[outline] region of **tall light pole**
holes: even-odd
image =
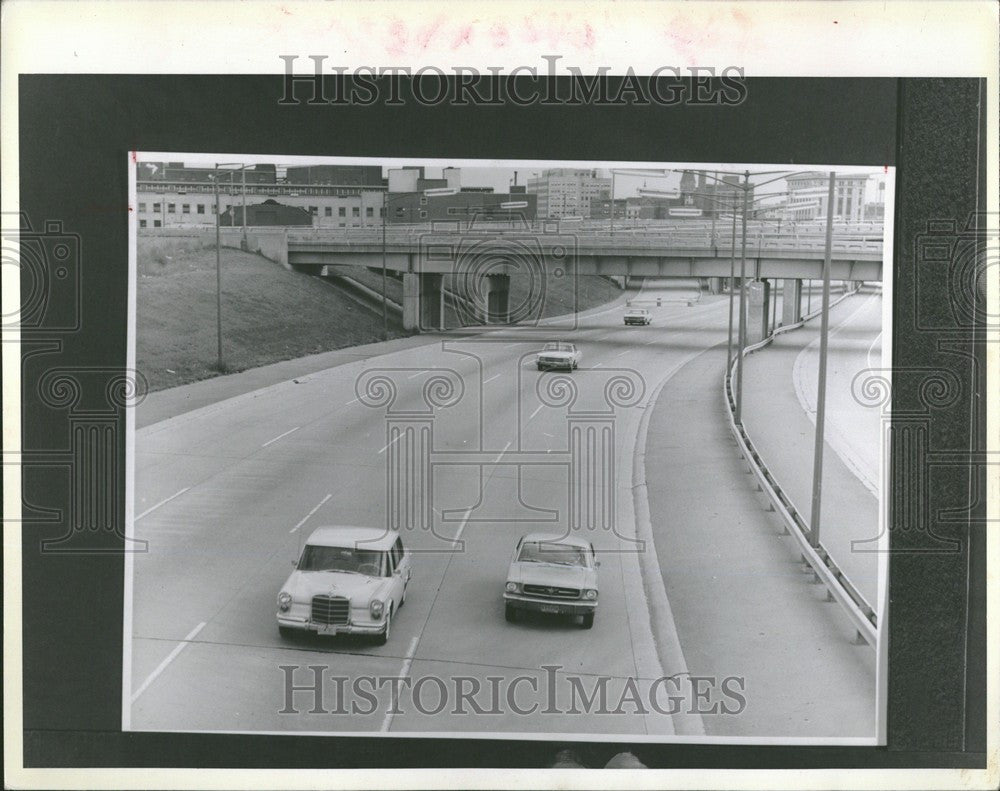
[[[742,426],[741,416],[742,412],[743,372],[743,359],[745,346],[746,324],[746,309],[745,300],[746,290],[745,279],[747,236],[747,220],[749,197],[749,171],[745,171],[744,175],[743,192],[742,229],[740,282],[739,327],[737,358],[737,391],[735,417],[736,424]]]
[[[387,220],[389,200],[388,199],[388,184],[383,195],[382,220],[382,306],[383,328],[383,340],[388,342],[389,336],[387,310],[387,247],[386,238]]]
[[[609,216],[610,220],[610,235],[613,236],[614,232],[615,193],[615,179],[616,173],[613,168],[611,171],[612,184]]]
[[[217,337],[217,367],[220,373],[224,370],[222,335],[221,269],[221,212],[219,186],[220,167],[239,166],[243,179],[243,234],[244,244],[246,240],[246,192],[245,173],[246,165],[238,163],[215,163],[212,177],[215,201],[216,233],[216,277]],[[234,183],[232,170],[226,170],[230,175],[230,194],[231,196]]]
[[[743,192],[741,262],[738,348],[736,362],[737,390],[735,412],[735,423],[742,426],[742,394],[743,352],[745,348],[746,328],[746,266],[747,224],[749,209],[749,193],[751,188],[755,189],[793,175],[795,171],[767,171],[754,173],[755,176],[780,174],[773,178],[751,185],[749,170],[744,170],[742,183],[734,185],[718,177],[718,171],[706,176],[714,181],[729,184]]]
[[[216,272],[217,342],[217,368],[220,373],[224,370],[222,343],[221,291],[221,219],[219,189],[219,165],[216,163],[213,180],[215,197],[216,231]]]
[[[815,547],[819,546],[821,513],[822,477],[824,443],[825,399],[829,322],[829,311],[832,245],[833,205],[836,175],[834,171],[829,173],[826,238],[823,271],[823,281],[817,402],[814,453],[814,465],[812,491],[812,503],[809,538],[811,546]]]
[[[735,254],[736,232],[736,214],[735,205],[731,207],[732,217],[731,260],[729,287],[729,313],[727,355],[727,363],[726,374],[728,375],[732,367],[733,325],[733,320],[735,292]]]

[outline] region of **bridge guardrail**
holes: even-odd
[[[668,247],[673,249],[716,250],[721,254],[730,255],[734,249],[730,239],[712,239],[703,234],[661,234],[609,236],[605,233],[575,232],[574,236],[586,247],[612,249],[653,249],[659,247]],[[749,256],[754,257],[764,250],[788,252],[823,249],[825,245],[825,234],[758,234],[748,239],[747,248]],[[289,245],[299,243],[364,244],[380,244],[384,241],[381,231],[374,229],[353,230],[346,233],[339,229],[315,229],[309,232],[290,231],[288,238]],[[833,249],[840,251],[854,251],[862,253],[879,253],[884,242],[881,236],[847,234],[833,239]],[[416,244],[425,232],[408,229],[397,229],[387,232],[385,239],[387,245],[404,244]],[[516,235],[519,231],[493,230],[489,233],[499,236],[509,233]]]
[[[732,380],[737,358],[734,359],[724,378],[723,396],[726,404],[729,427],[752,473],[782,519],[786,530],[794,537],[799,546],[802,558],[810,565],[818,581],[823,583],[831,597],[841,605],[854,625],[860,638],[874,649],[877,639],[878,617],[873,608],[841,569],[821,543],[814,549],[809,540],[810,527],[768,468],[756,449],[746,429],[735,422],[735,400],[732,390]],[[742,350],[743,357],[770,344],[776,336],[802,326],[809,320],[819,315],[820,309],[803,317],[801,321],[775,329],[767,338]],[[856,293],[860,289],[856,288],[831,302],[830,307]]]

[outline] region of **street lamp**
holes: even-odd
[[[742,420],[743,350],[746,345],[746,263],[747,225],[749,210],[749,191],[788,177],[793,172],[788,170],[757,172],[754,176],[780,174],[763,182],[750,183],[750,170],[744,170],[742,182],[727,181],[715,175],[704,175],[715,181],[742,191],[742,227],[741,250],[739,326],[738,348],[736,360],[737,389],[735,415],[735,424],[742,426]]]
[[[238,168],[242,175],[243,183],[242,189],[243,207],[243,233],[244,247],[246,242],[246,195],[245,172],[247,165],[239,163],[215,163],[212,177],[215,201],[216,233],[216,296],[217,318],[217,368],[220,373],[224,370],[222,339],[221,272],[221,219],[219,187],[220,168]],[[230,195],[233,184],[232,177],[233,170],[226,170],[230,175]]]
[[[382,219],[382,301],[383,333],[384,341],[389,339],[387,304],[387,229],[388,209],[391,203],[401,198],[415,195],[422,195],[430,197],[458,194],[459,190],[454,188],[434,188],[415,193],[408,192],[398,193],[394,199],[390,199],[388,187],[383,194]]]
[[[825,401],[829,327],[830,282],[832,263],[832,240],[836,171],[829,171],[827,192],[825,248],[822,276],[823,280],[816,421],[814,448],[814,461],[809,541],[812,547],[819,547],[821,514],[822,474],[824,443]],[[743,191],[741,273],[740,325],[739,350],[737,356],[737,389],[735,422],[737,426],[742,426],[741,414],[742,398],[742,362],[746,330],[745,282],[747,221],[749,212],[749,189],[759,187],[795,174],[785,170],[782,176],[752,185],[749,180],[750,174],[748,170],[743,173],[743,183],[737,186]]]
[[[821,510],[822,476],[824,441],[825,401],[829,324],[830,281],[831,274],[833,207],[836,173],[831,171],[829,175],[827,206],[827,221],[823,270],[823,281],[817,403],[814,451],[814,466],[809,541],[814,548],[819,546]]]

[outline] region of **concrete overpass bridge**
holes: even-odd
[[[667,277],[708,279],[710,290],[719,290],[721,279],[740,274],[742,246],[740,238],[713,236],[704,230],[631,233],[590,228],[569,232],[557,223],[541,223],[538,229],[521,228],[450,230],[386,227],[384,240],[381,229],[287,232],[287,262],[294,268],[319,274],[348,274],[351,267],[382,268],[403,276],[404,327],[413,330],[441,327],[445,287],[462,295],[470,304],[482,306],[478,323],[516,323],[534,318],[519,307],[512,309],[509,303],[510,277],[528,276],[541,285],[550,277],[597,275],[631,278]],[[748,279],[761,282],[765,307],[778,280],[783,281],[784,304],[792,306],[785,322],[796,321],[803,280],[821,279],[825,248],[825,234],[778,233],[759,231],[748,235],[746,269]],[[844,232],[835,234],[832,247],[831,276],[833,280],[878,282],[882,280],[882,236]]]

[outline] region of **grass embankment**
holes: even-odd
[[[221,251],[223,355],[226,372],[234,372],[278,361],[382,340],[382,319],[318,279],[286,269],[258,255],[225,248]],[[148,379],[150,390],[158,390],[218,375],[216,319],[216,256],[214,247],[194,239],[139,239],[137,267],[137,368]],[[404,334],[401,327],[389,327],[394,338]]]
[[[310,354],[374,342],[383,339],[381,316],[365,309],[337,289],[319,279],[289,270],[256,254],[224,248],[221,254],[222,287],[223,371],[217,368],[216,298],[216,257],[214,245],[195,238],[139,237],[137,267],[137,367],[147,379],[151,390],[160,390],[198,380]],[[595,307],[617,298],[622,291],[602,277],[554,278],[547,286],[543,315],[547,317]],[[529,281],[515,277],[511,279],[510,304],[513,310],[526,299]],[[351,275],[376,292],[381,293],[381,273],[359,269]],[[389,277],[386,289],[391,300],[402,302],[402,282]],[[390,337],[405,336],[397,312],[390,312]],[[447,308],[447,326],[454,327],[459,323],[452,308]]]

